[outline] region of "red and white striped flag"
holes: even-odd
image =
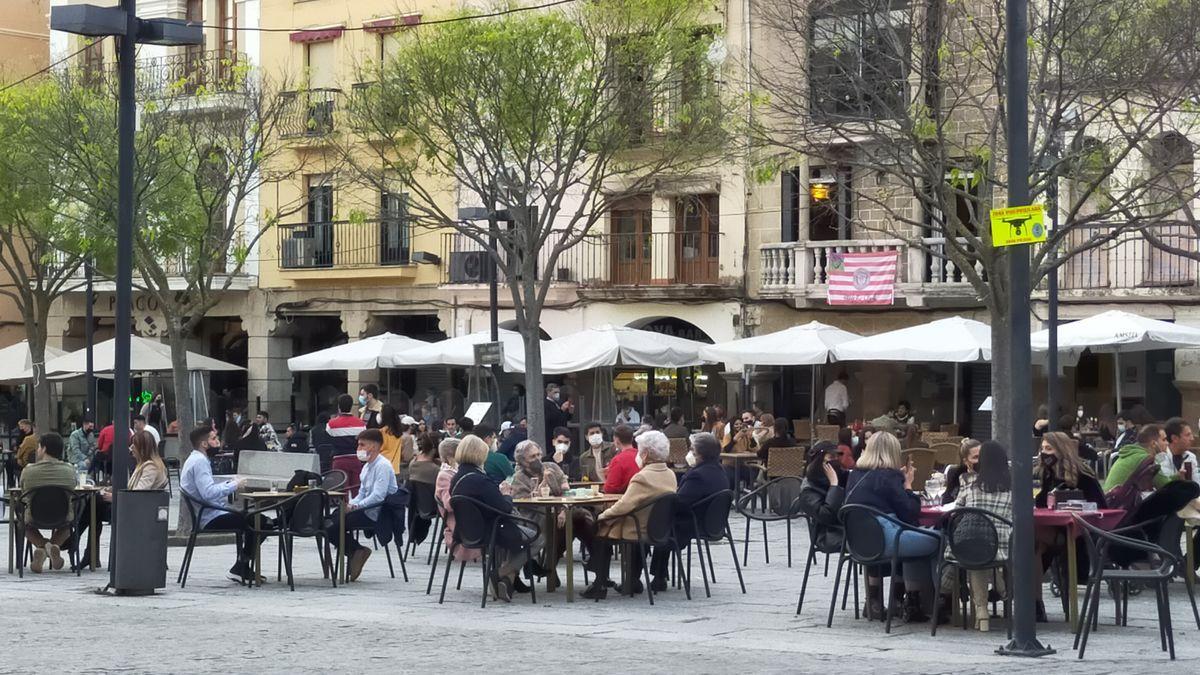
[[[893,305],[898,253],[893,250],[878,252],[843,253],[830,253],[827,273],[828,291],[828,304],[833,305]]]

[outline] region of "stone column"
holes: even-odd
[[[247,396],[249,406],[255,406],[255,400],[270,416],[273,423],[279,424],[289,420],[293,387],[293,377],[287,366],[287,359],[294,355],[292,338],[284,334],[274,315],[265,313],[251,313],[242,317],[242,324],[247,333]]]
[[[742,371],[722,371],[718,374],[725,381],[726,395],[725,406],[727,415],[730,419],[739,413],[739,400],[741,396],[743,377]]]
[[[348,342],[353,343],[367,336],[373,319],[368,311],[355,309],[340,311],[341,330],[348,335]],[[378,383],[379,370],[347,370],[347,393],[356,398],[361,387],[368,383]]]
[[[746,402],[748,409],[755,401],[762,401],[765,412],[773,412],[774,406],[774,383],[779,379],[781,374],[779,370],[769,366],[767,367],[758,367],[751,373],[750,382],[751,400]]]
[[[1181,416],[1192,424],[1200,418],[1200,350],[1180,349],[1175,351],[1175,379],[1174,383],[1181,396]]]

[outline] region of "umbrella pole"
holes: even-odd
[[[1120,360],[1119,356],[1119,352],[1114,351],[1114,361],[1116,401],[1115,411],[1119,414],[1122,408],[1121,405],[1122,395],[1122,377]]]
[[[960,373],[960,364],[956,362],[953,365],[954,369],[953,382],[953,388],[954,392],[953,399],[954,403],[953,408],[953,414],[952,423],[958,425],[959,403]]]
[[[815,415],[816,405],[815,400],[817,384],[817,376],[820,366],[817,364],[813,364],[811,370],[810,403],[810,441],[814,436],[817,421]]]

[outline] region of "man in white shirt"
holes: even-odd
[[[382,433],[377,429],[366,429],[358,434],[356,456],[364,464],[360,474],[360,485],[356,496],[349,500],[345,508],[345,523],[346,529],[345,552],[348,557],[348,571],[351,582],[356,580],[361,573],[366,561],[371,556],[371,549],[357,542],[352,535],[353,531],[371,527],[378,521],[382,505],[386,498],[399,490],[391,462],[380,454],[383,442]],[[328,541],[337,543],[339,534],[336,521],[325,530]]]
[[[618,425],[624,424],[633,427],[638,427],[641,423],[641,417],[638,411],[633,407],[632,403],[626,403],[622,409],[618,413],[614,421]]]
[[[216,432],[208,427],[197,427],[188,436],[193,449],[183,464],[180,476],[180,490],[207,507],[201,512],[198,523],[192,523],[198,529],[244,530],[237,560],[229,572],[243,580],[254,579],[252,563],[255,535],[252,530],[252,524],[243,513],[229,510],[228,497],[236,492],[242,483],[242,479],[231,480],[218,483],[213,476],[208,452],[218,450],[220,446],[220,440]]]
[[[847,412],[850,404],[850,400],[847,385],[849,377],[845,371],[841,371],[833,382],[826,387],[824,394],[824,406],[827,412],[827,420],[829,424],[845,425]]]
[[[157,447],[161,441],[161,434],[155,427],[149,424],[146,417],[142,415],[139,415],[133,418],[133,431],[136,432],[145,431],[151,434],[154,440],[155,446]]]
[[[1185,473],[1185,466],[1191,464],[1191,481],[1200,482],[1200,469],[1197,465],[1197,456],[1190,451],[1195,439],[1191,426],[1183,418],[1175,417],[1166,421],[1163,426],[1166,435],[1168,452],[1154,456],[1164,476],[1173,476]]]

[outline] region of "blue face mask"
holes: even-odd
[[[367,401],[366,397],[363,395],[359,395],[358,398],[359,405],[366,405]]]

